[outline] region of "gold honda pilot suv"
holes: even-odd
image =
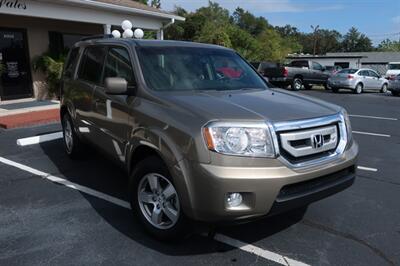
[[[320,100],[269,87],[267,82],[235,51],[217,46],[186,42],[103,38],[89,38],[77,43],[70,52],[65,66],[61,87],[61,113],[66,153],[73,158],[79,157],[85,144],[90,143],[126,170],[130,178],[130,200],[132,210],[151,234],[162,239],[174,238],[185,233],[193,220],[211,223],[245,221],[282,212],[301,207],[345,189],[354,182],[358,147],[353,140],[348,115],[343,108]]]

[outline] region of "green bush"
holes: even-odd
[[[33,61],[33,70],[36,72],[40,71],[45,74],[48,87],[49,95],[52,96],[59,96],[59,90],[62,73],[65,60],[65,56],[57,56],[59,57],[52,56],[46,53],[42,55],[37,57]]]

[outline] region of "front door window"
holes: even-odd
[[[26,33],[22,30],[16,30],[0,29],[0,96],[2,100],[12,99],[32,96],[30,66],[27,50]]]

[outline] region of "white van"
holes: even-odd
[[[400,62],[389,62],[388,65],[388,69],[386,73],[385,77],[390,80],[395,78],[396,76],[400,74]]]

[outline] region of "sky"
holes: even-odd
[[[318,25],[322,28],[330,29],[334,29],[344,34],[353,26],[363,33],[370,37],[375,45],[387,38],[395,40],[400,40],[400,0],[293,0],[213,0],[232,12],[239,6],[249,11],[257,16],[264,16],[273,26],[282,26],[288,24],[296,27],[304,32],[312,32],[310,25]],[[180,6],[189,11],[194,11],[202,6],[207,6],[209,0],[161,0],[162,9],[170,11],[173,10],[175,5]]]

